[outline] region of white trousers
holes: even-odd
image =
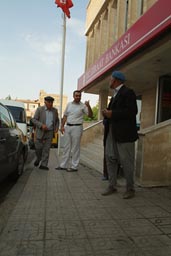
[[[80,145],[83,129],[82,125],[78,126],[67,126],[65,127],[64,140],[64,146],[62,160],[60,166],[60,167],[64,168],[68,168],[70,167],[74,169],[77,169],[79,164],[80,158]],[[70,162],[70,158],[71,160],[71,166],[69,166]],[[72,160],[71,158],[72,156]]]

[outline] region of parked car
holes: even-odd
[[[0,99],[0,103],[1,103],[7,107],[11,112],[19,128],[23,133],[25,141],[27,141],[27,125],[26,112],[25,107],[23,102],[19,102],[14,100],[10,100]]]
[[[13,116],[9,109],[7,107],[0,103],[0,182],[7,178],[11,173],[14,178],[16,178],[22,174],[24,169],[24,165],[27,157],[28,150],[28,146],[24,139],[24,136],[21,130],[19,129]]]
[[[28,136],[28,141],[30,149],[35,149],[35,130],[34,126],[30,126]]]

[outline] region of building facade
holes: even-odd
[[[53,106],[58,109],[58,114],[60,110],[60,95],[58,94],[54,94],[50,93],[50,94],[44,91],[45,90],[40,90],[39,97],[39,99],[35,100],[17,99],[16,100],[16,101],[23,102],[25,106],[27,118],[28,123],[32,117],[33,117],[36,110],[39,106],[43,106],[44,104],[44,99],[45,97],[50,95],[51,96],[55,99],[54,100]],[[68,97],[64,95],[63,94],[62,105],[62,111],[64,111],[66,107],[68,101]]]
[[[99,1],[95,0],[90,0],[87,7],[86,30],[87,44],[85,73],[78,79],[78,89],[85,92],[99,95],[99,119],[103,118],[100,114],[102,109],[106,107],[108,96],[111,95],[108,84],[109,79],[113,70],[120,70],[125,73],[127,79],[126,85],[132,88],[136,92],[137,98],[141,103],[141,109],[138,117],[141,121],[140,128],[140,138],[138,142],[136,160],[136,174],[137,178],[141,184],[146,186],[157,185],[166,185],[171,184],[171,91],[171,68],[170,64],[171,54],[171,4],[170,0],[108,0]]]
[[[27,120],[27,123],[29,123],[31,118],[33,117],[36,110],[40,105],[40,104],[39,100],[32,100],[20,99],[16,99],[16,101],[23,102],[25,107]]]
[[[44,99],[45,97],[50,95],[50,96],[54,98],[54,101],[53,106],[58,109],[58,113],[60,110],[60,95],[58,94],[54,94],[50,93],[50,94],[44,91],[45,90],[40,90],[39,97],[40,106],[43,106],[44,104]],[[68,101],[68,97],[64,95],[63,94],[62,103],[62,113],[65,109]]]

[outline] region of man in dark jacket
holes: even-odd
[[[110,88],[114,90],[114,93],[109,104],[108,108],[103,110],[103,116],[107,119],[106,132],[106,145],[105,150],[107,166],[109,177],[109,185],[106,191],[101,194],[105,196],[117,192],[116,186],[117,182],[117,172],[119,163],[123,166],[124,176],[126,179],[126,190],[123,196],[124,199],[132,198],[135,194],[134,185],[134,172],[135,146],[135,142],[138,138],[136,123],[137,105],[136,100],[136,96],[133,90],[129,88],[124,85],[125,77],[123,73],[119,71],[113,71],[110,81]]]

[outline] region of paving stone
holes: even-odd
[[[125,189],[124,181],[119,181],[117,194],[106,197],[101,196],[101,192],[108,186],[108,183],[101,180],[101,174],[80,164],[78,173],[69,173],[65,171],[58,171],[53,168],[56,166],[56,151],[51,149],[50,158],[50,170],[46,172],[32,166],[32,171],[24,187],[20,188],[20,181],[16,184],[17,188],[13,190],[14,194],[10,191],[9,196],[10,202],[15,202],[11,211],[5,219],[5,209],[0,208],[0,226],[1,230],[0,241],[0,256],[108,256],[171,256],[171,190],[169,187],[165,188],[156,188],[152,189],[136,187],[136,197],[130,200],[123,200],[122,195]],[[3,228],[3,219],[6,225]]]

